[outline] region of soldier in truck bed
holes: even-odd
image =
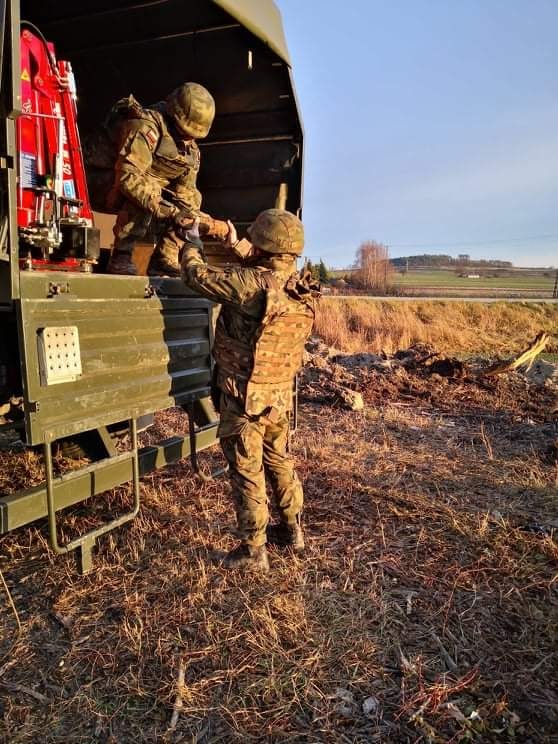
[[[220,410],[219,439],[228,464],[238,526],[237,534],[242,542],[223,559],[225,567],[267,571],[269,567],[266,542],[301,552],[305,546],[300,519],[303,503],[302,487],[287,451],[294,378],[301,365],[304,345],[311,331],[319,288],[309,277],[296,272],[296,258],[302,254],[304,239],[303,226],[298,218],[284,210],[270,209],[261,213],[248,231],[252,245],[245,240],[240,243],[252,248],[247,256],[236,242],[236,233],[232,224],[227,242],[240,255],[246,255],[240,267],[217,268],[207,264],[195,230],[187,233],[182,262],[182,276],[185,283],[200,294],[222,305],[217,323],[213,352],[216,368],[214,397]],[[269,480],[280,521],[270,527],[266,491],[265,474]]]
[[[118,214],[114,228],[115,242],[109,266],[110,273],[133,275],[137,273],[132,257],[136,242],[151,242],[156,245],[148,269],[149,275],[180,276],[178,257],[182,244],[172,227],[190,225],[201,206],[201,195],[196,185],[200,162],[200,152],[195,140],[207,136],[215,115],[215,103],[210,93],[201,84],[185,83],[170,94],[166,100],[149,108],[144,108],[131,96],[116,103],[109,114],[103,128],[85,147],[89,189],[93,206],[100,211]],[[225,224],[202,218],[207,232],[217,230],[217,236],[226,234]]]

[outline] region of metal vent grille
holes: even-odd
[[[75,326],[67,326],[63,327],[46,327],[38,331],[38,346],[41,384],[46,385],[58,384],[77,380],[82,375],[82,369],[78,328]]]

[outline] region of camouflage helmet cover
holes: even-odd
[[[166,111],[173,119],[179,130],[186,135],[197,139],[206,137],[211,127],[215,114],[215,101],[207,89],[200,84],[188,82],[175,89],[166,99]]]
[[[304,247],[304,230],[302,222],[293,214],[287,211],[279,209],[269,209],[260,213],[254,222],[248,229],[248,233],[253,244],[265,252],[286,254],[301,255]]]

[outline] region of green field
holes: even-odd
[[[452,271],[440,270],[431,270],[427,271],[410,271],[406,274],[394,273],[394,283],[399,286],[416,287],[434,287],[491,288],[504,288],[530,290],[552,290],[554,286],[554,278],[541,275],[532,275],[520,273],[495,277],[488,277],[482,276],[478,279],[470,279],[466,277],[461,277]]]

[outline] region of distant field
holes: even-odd
[[[496,277],[482,277],[478,279],[470,279],[462,277],[451,271],[438,270],[430,271],[411,271],[406,274],[395,273],[394,278],[395,284],[399,286],[428,287],[459,287],[475,289],[475,287],[494,288],[552,290],[554,286],[554,278],[540,275],[507,275]]]
[[[453,289],[460,288],[473,290],[477,288],[484,289],[513,289],[527,291],[542,291],[551,292],[554,286],[555,277],[539,275],[516,273],[494,277],[482,277],[478,279],[472,279],[458,276],[453,270],[433,269],[410,271],[406,274],[394,273],[393,280],[396,286],[415,288],[446,288]],[[331,272],[333,276],[338,277],[343,276],[345,272],[340,270]]]

